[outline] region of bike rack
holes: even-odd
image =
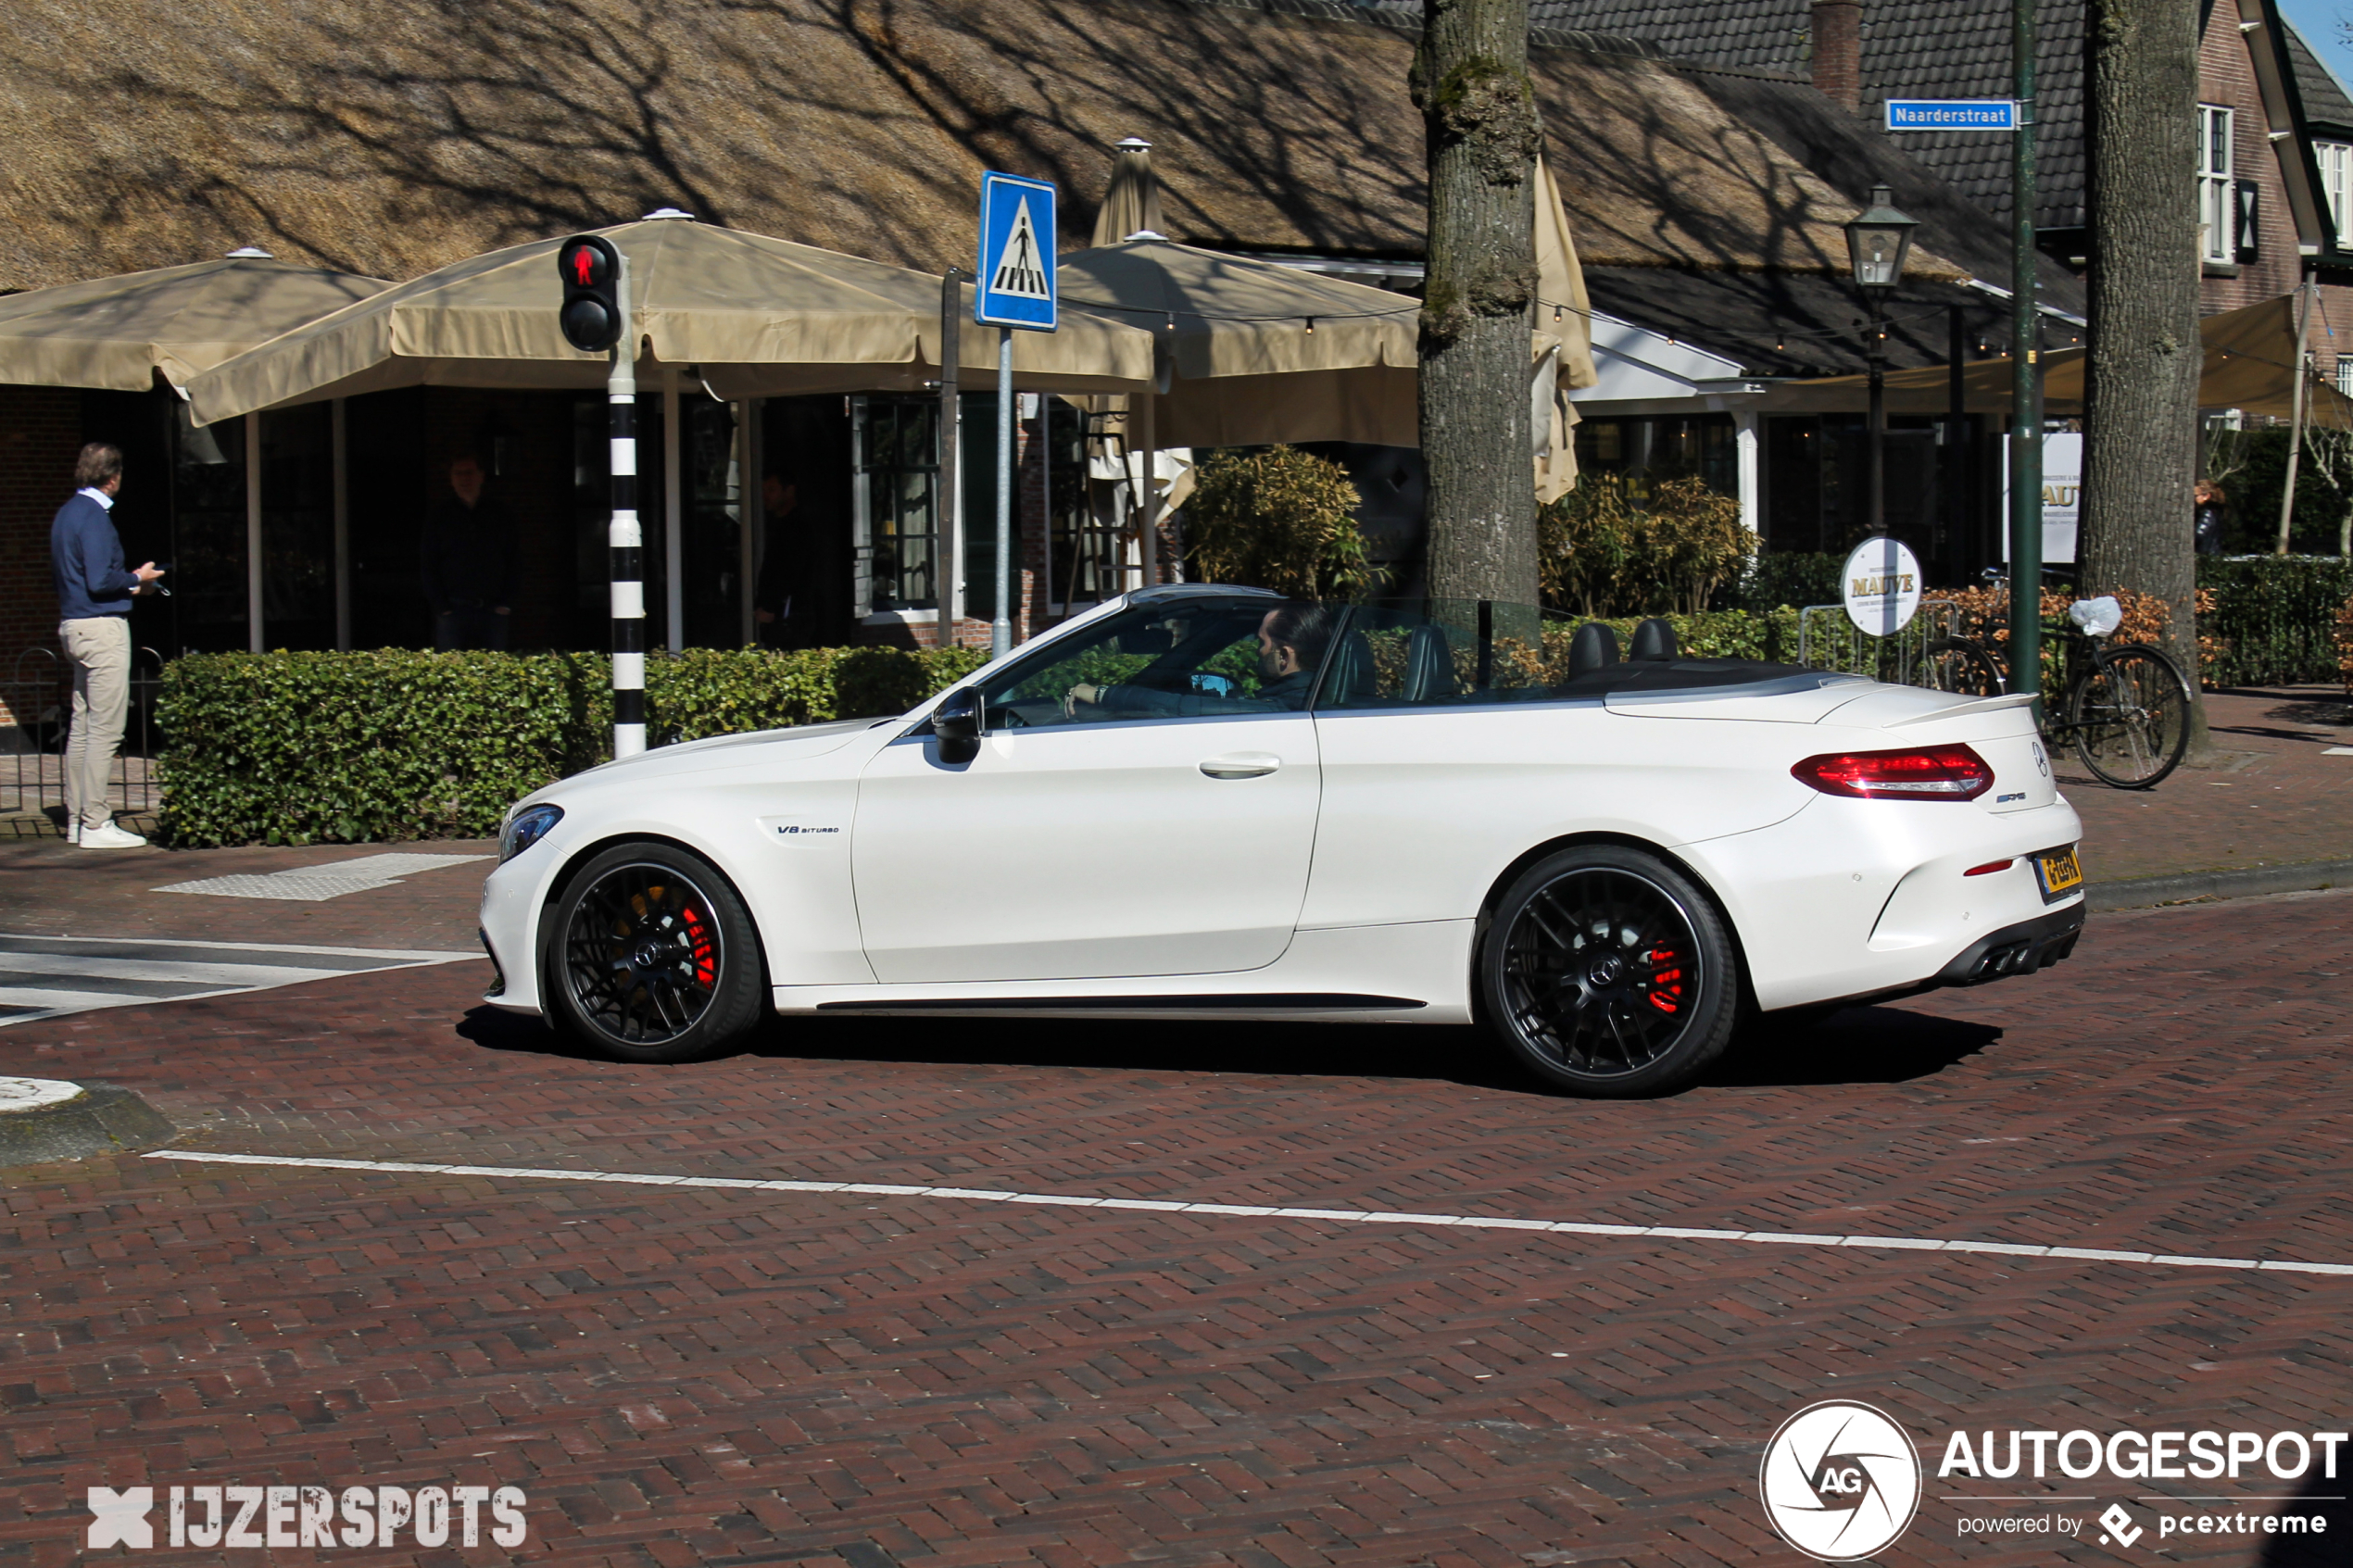
[[[1844,605],[1810,606],[1800,608],[1797,662],[1808,668],[1861,675],[1892,684],[1917,684],[1925,666],[1924,653],[1930,643],[1959,637],[1961,607],[1949,599],[1924,599],[1910,621],[1892,637],[1881,638],[1861,631],[1847,618]]]

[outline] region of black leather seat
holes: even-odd
[[[1635,630],[1627,658],[1630,661],[1655,661],[1674,659],[1680,654],[1674,629],[1667,620],[1654,617],[1642,621]]]
[[[1426,623],[1414,627],[1406,641],[1404,674],[1400,695],[1403,701],[1414,703],[1441,701],[1456,696],[1458,688],[1450,648],[1443,630],[1436,624]]]
[[[1594,672],[1619,661],[1619,649],[1614,631],[1606,625],[1597,621],[1584,623],[1573,635],[1568,657],[1568,675],[1570,679]]]

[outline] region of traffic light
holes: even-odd
[[[560,320],[561,330],[569,344],[585,352],[598,353],[610,349],[621,337],[624,308],[620,295],[620,255],[609,241],[598,235],[580,235],[564,242],[557,254],[564,290]]]

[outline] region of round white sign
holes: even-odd
[[[1833,1399],[1807,1407],[1784,1423],[1767,1446],[1760,1472],[1760,1493],[1768,1520],[1783,1538],[1804,1554],[1824,1562],[1850,1562],[1878,1553],[1903,1534],[1917,1512],[1922,1490],[1922,1471],[1914,1445],[1897,1423],[1870,1406]]]
[[[1900,540],[1881,534],[1865,540],[1847,557],[1843,576],[1845,609],[1854,624],[1871,636],[1891,636],[1905,626],[1918,610],[1921,596],[1921,572],[1916,557]]]
[[[29,1110],[70,1100],[83,1093],[82,1085],[71,1081],[15,1077],[0,1077],[0,1113]]]

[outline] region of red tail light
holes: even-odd
[[[1826,754],[1806,759],[1791,769],[1793,777],[1825,794],[1856,798],[1919,800],[1969,800],[1990,790],[1994,782],[1993,770],[1970,746],[1959,745],[1881,751]]]

